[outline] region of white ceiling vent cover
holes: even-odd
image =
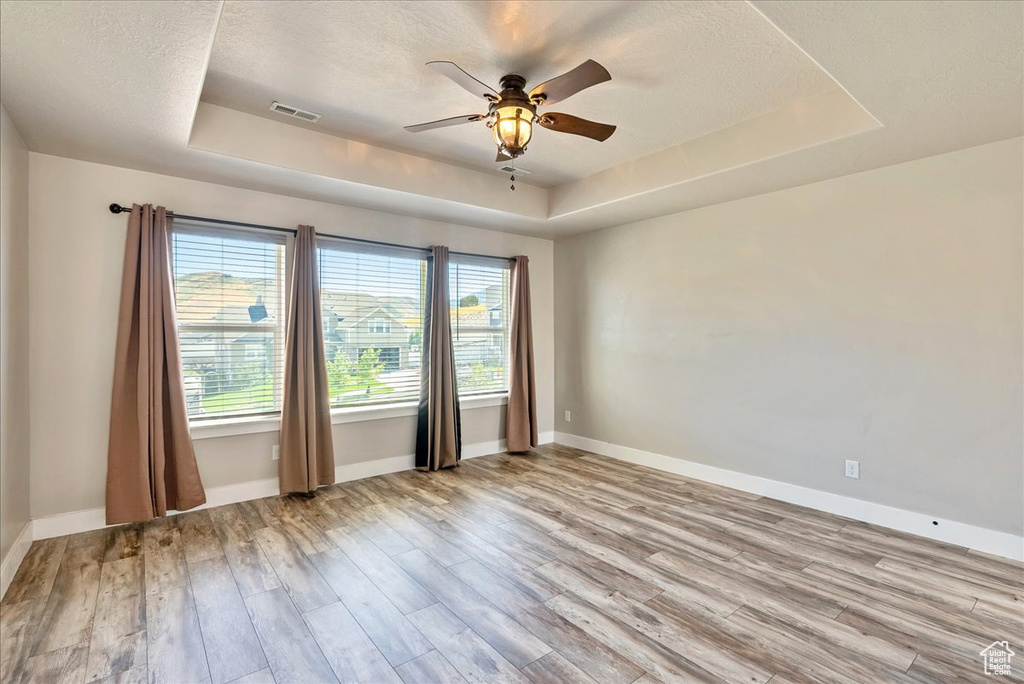
[[[269,110],[306,121],[312,123],[318,122],[322,115],[312,112],[287,105],[274,101]]]
[[[514,173],[526,175],[533,172],[523,168],[514,168],[510,165],[506,165],[498,168],[499,171],[507,173]]]

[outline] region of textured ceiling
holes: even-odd
[[[202,97],[203,101],[299,125],[306,125],[267,111],[274,99],[324,114],[314,129],[480,169],[494,169],[495,146],[483,122],[413,134],[403,130],[404,125],[465,114],[486,112],[486,103],[425,66],[430,60],[451,60],[495,89],[502,74],[518,73],[534,85],[592,58],[608,68],[613,80],[584,91],[550,109],[618,125],[616,133],[604,143],[538,129],[521,165],[533,172],[529,182],[544,186],[574,180],[732,125],[836,86],[812,61],[745,2],[400,2],[332,3],[250,2],[227,0],[222,13]]]
[[[605,227],[786,188],[1021,135],[1024,130],[1024,2],[772,2],[709,4],[514,2],[398,5],[380,22],[380,2],[292,2],[283,8],[262,3],[93,1],[47,2],[1,0],[0,5],[0,99],[32,151],[493,229],[552,237]],[[313,145],[322,152],[317,170],[288,146],[293,134],[316,135],[276,119],[237,115],[270,127],[262,138],[228,130],[204,147],[195,143],[208,59],[231,39],[250,44],[260,72],[252,92],[284,100],[277,83],[295,91],[294,102],[331,115],[323,126],[367,127],[350,135],[376,141],[384,127],[362,102],[391,102],[396,126],[473,111],[473,96],[421,65],[429,59],[451,59],[492,83],[506,70],[518,70],[535,82],[593,57],[607,65],[614,78],[554,108],[622,126],[607,144],[541,131],[525,162],[537,161],[540,179],[588,177],[546,189],[524,187],[511,198],[504,180],[458,156],[492,149],[487,139],[466,144],[459,129],[418,134],[436,149],[410,156],[326,134]],[[759,146],[773,135],[753,139],[727,135],[763,118],[773,102],[799,112],[797,97],[825,87],[824,72],[882,124],[828,140],[689,175],[660,160],[703,147],[710,158]],[[560,199],[611,182],[607,198],[559,214]],[[360,86],[343,84],[351,65],[368,62],[382,81]],[[255,21],[266,12],[281,12],[281,22],[253,25],[256,34],[231,36],[233,20]],[[366,174],[338,173],[342,150],[349,165],[363,157]],[[327,93],[337,112],[298,97]],[[430,97],[398,101],[408,87],[423,87]],[[312,27],[298,44],[282,38],[298,26]],[[336,47],[335,58],[312,64],[328,42]],[[623,157],[607,157],[620,141],[634,150]],[[368,36],[356,51],[338,36]],[[444,189],[464,185],[473,203]],[[663,71],[665,56],[689,55]],[[110,196],[97,203],[135,201],[141,198]],[[404,48],[413,37],[420,41],[421,55]],[[387,128],[400,142],[413,135]],[[494,38],[511,27],[511,43]],[[667,153],[644,154],[683,141]],[[216,88],[218,76],[209,74],[208,92]],[[605,115],[601,107],[615,107],[622,115]],[[748,79],[747,67],[768,80]],[[460,159],[457,167],[435,159]]]
[[[220,10],[220,2],[29,2],[4,0],[0,5],[0,99],[32,150],[135,167],[162,165],[162,155],[178,153],[187,143]]]

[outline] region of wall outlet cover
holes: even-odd
[[[571,411],[569,410],[565,410],[564,413],[564,418],[565,422],[571,422]]]
[[[846,477],[852,478],[859,479],[859,461],[851,460],[846,460],[845,464],[845,473]]]
[[[280,454],[280,446],[276,444],[272,448],[272,460],[279,460]]]

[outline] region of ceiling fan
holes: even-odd
[[[418,132],[483,120],[491,130],[498,148],[496,161],[507,161],[523,155],[530,141],[535,123],[550,130],[584,136],[602,142],[610,137],[616,130],[616,126],[590,121],[567,114],[554,112],[537,113],[537,108],[559,102],[589,87],[612,79],[606,68],[591,59],[587,61],[568,72],[534,87],[529,93],[525,93],[526,80],[519,75],[509,74],[500,79],[500,93],[475,78],[451,61],[428,61],[427,66],[448,77],[473,94],[485,98],[488,103],[488,113],[459,116],[404,127],[407,131]]]

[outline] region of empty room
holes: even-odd
[[[1024,681],[1024,1],[544,1],[0,0],[0,684],[844,684]]]

